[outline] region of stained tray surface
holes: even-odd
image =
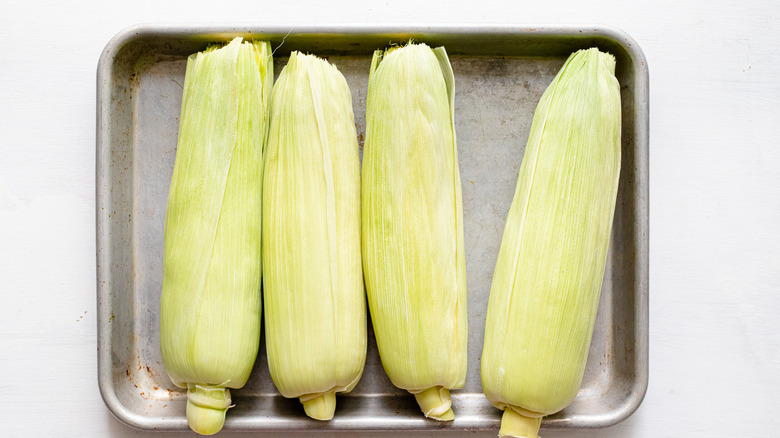
[[[452,392],[456,421],[443,424],[423,418],[413,396],[393,387],[381,366],[370,324],[367,361],[362,380],[351,394],[339,397],[335,419],[327,423],[307,419],[298,400],[283,399],[270,380],[263,344],[248,385],[232,392],[235,406],[229,413],[225,429],[306,430],[486,429],[499,427],[501,413],[488,403],[481,391],[479,368],[490,282],[534,111],[540,96],[570,53],[593,45],[616,55],[622,100],[622,168],[612,239],[599,310],[582,388],[572,406],[544,420],[542,428],[588,428],[609,426],[629,416],[640,404],[647,388],[647,271],[648,267],[647,206],[647,68],[641,51],[627,35],[609,27],[391,27],[380,29],[341,27],[314,29],[138,26],[124,31],[108,43],[98,66],[97,206],[98,320],[98,375],[101,393],[111,411],[121,420],[136,428],[167,430],[188,428],[183,414],[187,394],[169,381],[160,358],[158,335],[165,207],[174,162],[186,57],[214,42],[224,42],[236,35],[270,40],[276,50],[274,58],[277,77],[292,49],[326,56],[344,74],[351,89],[356,126],[361,146],[365,135],[365,106],[369,67],[373,50],[413,39],[434,46],[445,45],[455,74],[456,129],[463,198],[469,318],[468,371],[465,388]]]

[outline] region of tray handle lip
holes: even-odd
[[[132,25],[120,31],[110,39],[102,51],[99,62],[99,70],[109,64],[112,56],[133,39],[163,35],[174,36],[186,36],[216,34],[227,34],[231,36],[260,37],[266,35],[278,35],[283,36],[289,33],[310,34],[391,34],[406,33],[516,35],[524,34],[580,36],[602,36],[614,40],[625,48],[642,65],[647,66],[647,61],[642,50],[636,41],[627,33],[621,29],[612,25],[597,23],[558,24],[554,23],[506,23],[484,22],[458,22],[446,24],[405,23],[383,23],[374,25],[358,23],[336,23],[321,25],[280,24],[259,21],[250,23],[186,22],[172,24],[161,22],[144,22]]]
[[[610,427],[618,424],[627,419],[635,413],[643,401],[648,387],[647,373],[643,378],[637,380],[629,392],[628,402],[620,406],[610,413],[601,415],[574,416],[570,417],[564,422],[557,422],[551,425],[542,421],[542,429],[561,429],[566,428],[575,429],[598,429]],[[572,426],[567,423],[578,423],[578,426]]]
[[[186,420],[179,421],[175,418],[171,418],[164,421],[162,417],[143,416],[139,414],[135,414],[122,404],[117,395],[114,386],[104,382],[106,376],[99,368],[99,375],[98,384],[101,396],[110,413],[118,420],[122,423],[132,428],[143,431],[156,430],[181,430],[186,429]],[[177,424],[183,421],[183,424]]]
[[[111,39],[102,50],[97,66],[96,83],[96,166],[95,170],[96,222],[96,248],[97,312],[98,316],[97,333],[97,381],[100,395],[109,411],[115,418],[126,425],[139,430],[156,429],[164,425],[154,418],[135,414],[128,410],[119,399],[115,386],[111,383],[112,375],[112,366],[108,352],[112,349],[109,324],[109,310],[112,306],[110,261],[111,257],[111,248],[106,245],[110,228],[110,220],[104,208],[109,202],[110,193],[106,192],[104,182],[108,177],[108,152],[110,108],[111,91],[107,84],[114,72],[113,60],[123,47],[143,34],[151,34],[156,32],[152,26],[136,25],[122,30]]]

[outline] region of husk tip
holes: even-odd
[[[314,419],[324,421],[330,420],[334,417],[336,404],[336,397],[334,392],[328,392],[319,394],[312,398],[301,399],[306,415]]]
[[[227,409],[216,409],[197,405],[189,399],[186,406],[186,416],[189,427],[195,432],[201,435],[212,435],[218,432],[223,428]]]
[[[453,421],[455,417],[451,408],[452,402],[448,389],[441,386],[435,386],[418,393],[414,394],[417,401],[425,417],[440,421]]]
[[[542,417],[529,417],[521,414],[507,406],[502,417],[499,433],[499,438],[539,438],[538,434],[540,427]]]

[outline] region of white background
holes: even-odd
[[[216,1],[193,0],[173,6],[161,1],[98,2],[72,1],[3,1],[0,5],[0,286],[0,436],[177,437],[185,434],[146,434],[129,429],[111,416],[99,396],[96,374],[95,197],[95,73],[100,52],[111,37],[124,28],[137,23],[324,24],[359,23],[411,24],[504,23],[533,25],[556,24],[605,24],[621,28],[637,41],[648,59],[650,75],[650,383],[646,398],[634,416],[612,428],[588,431],[543,431],[543,437],[679,437],[779,436],[780,420],[780,126],[780,1],[663,1],[634,4],[625,1],[515,2],[494,0],[456,1],[242,1],[219,7]],[[494,437],[495,431],[446,434],[458,437]],[[369,432],[362,437],[387,436]],[[252,435],[223,433],[223,437]],[[421,433],[412,436],[446,436]]]

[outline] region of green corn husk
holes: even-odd
[[[270,125],[265,164],[263,207],[263,244],[266,345],[270,374],[280,393],[287,398],[299,398],[307,415],[318,420],[330,420],[334,414],[337,392],[350,392],[361,377],[365,361],[367,344],[367,320],[360,251],[360,162],[350,91],[344,77],[334,66],[314,56],[293,52],[274,87],[270,110]]]
[[[589,49],[572,54],[543,95],[537,107],[503,236],[490,294],[481,364],[483,389],[489,401],[504,412],[500,436],[536,438],[542,416],[560,411],[572,402],[580,388],[594,325],[605,268],[617,193],[621,155],[621,109],[619,84],[614,75],[615,61],[612,55]]]
[[[160,325],[160,343],[163,362],[172,381],[179,387],[188,388],[187,419],[191,428],[201,434],[214,434],[222,428],[227,408],[231,405],[229,388],[241,388],[247,381],[259,348],[261,305],[261,211],[262,151],[267,125],[267,108],[273,77],[271,49],[267,42],[242,42],[240,37],[221,48],[213,47],[189,57],[185,77],[177,152],[165,218],[163,271]]]
[[[453,106],[453,74],[443,46],[433,50],[426,45],[410,43],[404,47],[375,52],[370,73],[367,106],[367,129],[363,160],[362,219],[364,271],[372,320],[382,364],[393,384],[414,394],[425,416],[444,421],[454,419],[449,390],[463,388],[467,362],[466,282],[462,214],[461,187],[455,138]]]

